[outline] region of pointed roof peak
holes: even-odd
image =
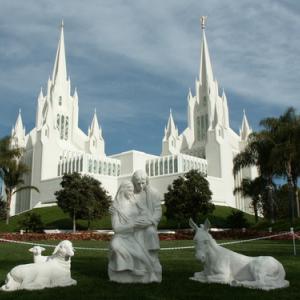
[[[203,83],[209,84],[214,80],[213,75],[212,67],[208,48],[205,31],[204,29],[206,24],[206,18],[208,17],[201,17],[202,36],[201,49],[200,65],[199,74],[199,79],[202,85],[205,84]]]
[[[43,89],[41,86],[38,98],[39,99],[43,98]]]
[[[64,22],[63,18],[62,18],[60,27],[63,28],[64,26]]]
[[[243,116],[242,127],[240,131],[240,135],[242,140],[246,140],[249,135],[252,131],[249,125],[246,115],[245,108],[243,111]]]
[[[24,128],[22,120],[21,112],[21,108],[19,108],[19,110],[16,122],[14,128],[14,132],[18,134],[18,133],[23,132]]]
[[[61,80],[67,80],[66,60],[65,53],[64,33],[64,25],[63,20],[62,20],[60,28],[60,37],[57,49],[55,61],[53,71],[52,77],[52,81],[55,82]]]
[[[176,135],[176,136],[178,135],[178,131],[175,125],[175,124],[172,113],[172,109],[170,107],[170,112],[168,121],[167,125],[165,129],[165,138],[167,138],[171,135]]]
[[[78,98],[78,96],[77,87],[75,87],[73,96],[74,98]]]
[[[102,135],[100,126],[99,125],[97,116],[96,107],[94,110],[94,113],[91,125],[89,128],[89,136],[93,136],[94,135],[101,138],[102,140]]]

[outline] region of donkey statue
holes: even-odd
[[[237,253],[218,245],[209,232],[210,224],[207,219],[204,224],[201,224],[199,228],[191,218],[189,221],[190,226],[196,231],[194,238],[196,245],[196,259],[200,260],[204,265],[204,270],[201,272],[197,272],[189,279],[196,281],[208,283],[217,283],[228,284],[231,286],[241,286],[256,289],[269,290],[288,287],[290,283],[285,278],[285,271],[281,263],[274,258],[269,256],[250,257]]]

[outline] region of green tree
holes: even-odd
[[[108,194],[106,190],[102,187],[101,182],[92,177],[88,176],[82,176],[82,190],[86,192],[85,204],[80,213],[79,212],[80,218],[88,221],[88,229],[90,229],[91,221],[96,218],[101,218],[108,213],[109,208],[111,203],[111,198]]]
[[[73,220],[73,231],[76,232],[76,219],[84,219],[88,220],[88,229],[90,226],[91,220],[95,218],[99,218],[106,214],[110,205],[111,198],[107,193],[102,187],[100,182],[93,178],[89,176],[85,175],[83,176],[76,172],[71,174],[64,174],[61,184],[62,189],[55,192],[55,197],[56,195],[58,205],[64,212],[68,213]]]
[[[236,210],[238,211],[232,211],[231,213],[226,219],[227,226],[231,228],[245,228],[249,227],[249,224],[246,218],[245,219],[245,215],[242,211]]]
[[[273,182],[273,177],[275,174],[274,161],[273,163],[272,151],[274,147],[274,143],[269,137],[267,130],[263,130],[260,132],[254,132],[249,135],[247,144],[243,151],[242,151],[234,157],[233,164],[233,174],[237,175],[239,171],[246,167],[256,166],[258,168],[259,176],[266,180],[267,197],[270,210],[270,218],[272,223],[274,223],[274,215]]]
[[[253,208],[255,217],[255,221],[257,224],[258,220],[258,215],[261,210],[262,210],[263,206],[264,196],[265,192],[265,188],[267,184],[267,180],[260,176],[252,180],[248,179],[243,179],[240,186],[235,188],[234,190],[234,194],[241,193],[242,196],[251,198],[251,205]]]
[[[11,148],[10,139],[8,136],[0,140],[0,168],[3,170],[0,174],[4,183],[6,196],[6,224],[10,224],[9,223],[11,204],[12,198],[14,194],[23,190],[29,189],[33,189],[39,192],[39,191],[35,186],[25,185],[24,180],[24,175],[28,172],[28,168],[26,164],[24,164],[20,158],[22,154],[22,149],[18,148]]]
[[[186,221],[190,218],[196,221],[200,213],[204,214],[208,214],[214,210],[214,206],[211,202],[211,197],[212,193],[209,187],[209,183],[203,175],[203,174],[195,170],[192,170],[182,176],[181,176],[174,180],[172,184],[168,186],[168,192],[164,196],[166,210],[165,214],[168,219],[172,219],[177,221],[180,223],[188,222]]]
[[[295,215],[295,201],[299,206],[298,199],[298,193],[297,180],[300,173],[300,118],[297,114],[295,108],[289,107],[282,115],[277,118],[273,117],[264,119],[259,123],[266,128],[267,136],[274,145],[271,158],[274,164],[276,174],[287,178],[288,192],[289,214],[291,223],[293,223],[293,219]]]
[[[0,220],[4,220],[6,217],[6,202],[2,199],[4,198],[0,197]]]
[[[21,227],[22,230],[24,228],[26,232],[30,231],[35,232],[41,232],[44,226],[43,221],[42,223],[41,217],[40,215],[34,212],[27,212],[19,222],[19,224]]]

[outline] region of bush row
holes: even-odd
[[[4,239],[20,241],[27,241],[50,240],[92,240],[96,240],[107,241],[111,240],[112,235],[107,233],[100,233],[85,231],[80,232],[72,233],[26,233],[22,234],[18,233],[4,233],[0,234],[0,238]],[[270,232],[251,230],[225,230],[227,231],[211,232],[211,233],[214,238],[218,240],[228,240],[233,239],[238,240],[256,238],[262,237],[266,237],[275,234]],[[160,240],[189,240],[193,239],[194,234],[192,230],[188,229],[184,230],[176,230],[175,233],[159,233]],[[292,239],[292,236],[287,234],[288,235],[282,235],[271,238],[271,239],[276,240],[288,240]],[[300,232],[296,232],[297,235],[300,236]]]

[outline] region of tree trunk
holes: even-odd
[[[288,194],[289,210],[289,215],[291,224],[293,224],[294,220],[294,214],[295,216],[294,207],[294,190],[292,181],[290,177],[288,179]]]
[[[293,224],[294,220],[294,191],[292,174],[291,169],[291,165],[289,162],[286,167],[287,180],[288,186],[288,194],[289,210],[289,214],[291,226]]]
[[[297,176],[295,179],[293,176],[293,182],[294,198],[294,202],[296,206],[296,210],[295,215],[298,219],[300,216],[300,209],[298,193]]]
[[[76,215],[75,217],[76,213],[75,215],[75,210],[74,208],[73,215],[73,233],[77,232],[76,231]]]
[[[6,189],[6,225],[10,224],[9,223],[10,215],[11,197],[12,199],[12,191],[8,189]]]
[[[274,216],[274,210],[273,193],[273,189],[272,182],[270,182],[272,180],[269,180],[269,184],[267,187],[268,189],[268,201],[270,208],[270,218],[271,224],[274,224],[275,223]]]
[[[255,219],[255,223],[258,223],[258,213],[257,204],[254,204],[254,211]]]

